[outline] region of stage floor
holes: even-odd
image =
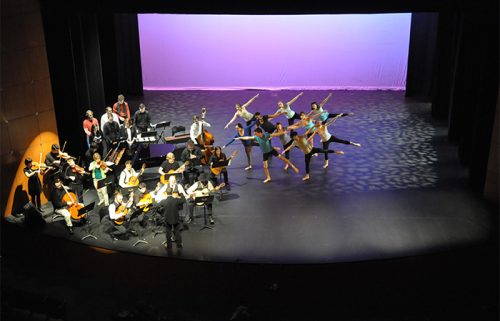
[[[236,141],[225,150],[227,156],[234,150],[240,150],[228,171],[232,189],[214,204],[215,225],[213,230],[200,230],[204,219],[200,216],[183,233],[184,249],[168,252],[162,244],[166,234],[161,234],[154,238],[152,232],[145,233],[148,244],[133,245],[138,239],[113,241],[98,222],[98,208],[92,214],[91,232],[99,239],[80,240],[86,233],[85,228],[77,228],[73,236],[69,236],[62,222],[47,223],[45,233],[92,246],[156,256],[166,256],[205,261],[283,263],[315,263],[372,260],[426,254],[484,241],[497,233],[494,216],[497,211],[472,193],[467,186],[467,170],[459,165],[456,147],[448,143],[446,125],[431,119],[429,103],[406,99],[403,92],[379,91],[337,91],[324,107],[331,112],[351,112],[355,115],[337,120],[331,133],[340,138],[361,143],[361,148],[331,143],[330,148],[344,151],[345,155],[330,155],[330,167],[323,170],[323,156],[313,157],[311,164],[311,179],[305,182],[301,179],[304,174],[304,155],[298,148],[291,151],[291,159],[302,172],[284,171],[282,162],[275,158],[270,167],[272,182],[263,184],[262,154],[257,146],[252,151],[253,170],[245,171],[246,159],[241,143]],[[206,119],[212,126],[209,130],[215,135],[215,145],[223,145],[234,133],[234,125],[226,130],[222,129],[235,112],[234,104],[245,102],[258,92],[261,96],[248,108],[250,112],[275,113],[278,100],[288,101],[299,92],[293,91],[192,91],[146,92],[142,100],[127,99],[134,111],[143,100],[152,116],[153,122],[171,121],[171,126],[183,125],[188,130],[193,116],[205,105],[208,110]],[[308,91],[292,106],[295,111],[309,111],[311,101],[320,101],[327,95],[328,91]],[[96,195],[93,190],[85,194],[85,204],[95,201]],[[281,147],[279,140],[274,138],[273,145]],[[286,124],[284,116],[276,120]],[[170,127],[165,133],[170,136]],[[316,137],[316,146],[321,145]],[[158,168],[149,168],[150,173]]]

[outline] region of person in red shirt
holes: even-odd
[[[125,97],[121,94],[119,95],[118,96],[118,100],[113,106],[113,113],[117,114],[119,119],[120,119],[121,124],[123,122],[125,118],[129,118],[130,120],[130,110],[127,102],[125,102]]]
[[[92,110],[87,110],[85,115],[86,117],[84,121],[83,122],[83,129],[86,135],[86,139],[88,147],[90,147],[90,137],[92,133],[92,126],[96,126],[99,127],[99,123],[97,119],[93,117],[93,113]]]

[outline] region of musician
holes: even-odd
[[[110,169],[105,163],[105,162],[101,160],[101,157],[99,153],[93,153],[93,162],[91,162],[89,166],[89,170],[92,174],[93,182],[96,189],[99,200],[98,206],[104,203],[105,207],[109,205],[109,199],[105,182],[106,174]]]
[[[40,196],[42,191],[42,185],[38,174],[44,175],[46,172],[39,167],[34,169],[32,159],[27,157],[25,160],[25,168],[23,169],[24,173],[28,179],[28,194],[30,195],[31,201],[38,209],[41,212],[43,212],[41,208],[41,200]]]
[[[74,191],[77,196],[80,203],[83,203],[83,175],[88,173],[82,168],[76,165],[75,160],[71,158],[67,161],[69,166],[64,170],[63,176],[69,187]]]
[[[99,127],[99,123],[97,119],[93,117],[93,113],[92,110],[87,110],[85,115],[86,117],[83,121],[83,129],[86,135],[86,139],[88,147],[90,147],[91,137],[92,131],[92,127],[95,126]]]
[[[113,202],[108,206],[109,216],[110,219],[113,223],[114,230],[110,233],[114,240],[117,240],[117,236],[121,235],[125,235],[128,233],[135,235],[137,235],[137,231],[129,229],[129,221],[126,219],[130,209],[132,207],[134,198],[132,193],[131,195],[126,203],[124,202],[122,192],[116,192]],[[124,222],[121,224],[116,223],[121,220]]]
[[[197,147],[193,141],[188,141],[186,147],[181,154],[181,161],[185,163],[188,162],[185,171],[183,172],[184,182],[186,184],[192,185],[195,179],[197,179],[199,175],[199,170],[195,167],[200,165],[200,161],[203,155],[199,147]]]
[[[99,125],[92,125],[91,134],[89,140],[90,140],[90,144],[89,148],[92,148],[92,144],[93,142],[96,146],[95,147],[96,151],[93,151],[95,152],[103,153],[103,134],[101,130]],[[90,154],[91,158],[93,154],[93,152]]]
[[[190,201],[188,206],[189,212],[189,216],[185,223],[190,223],[194,219],[193,212],[196,205],[194,201],[197,196],[208,196],[210,192],[216,191],[220,189],[220,186],[214,187],[212,183],[210,182],[206,173],[199,174],[199,180],[192,185],[192,186],[187,189],[186,193],[191,197],[191,201]],[[209,218],[210,224],[214,224],[212,208],[212,204],[207,202],[206,206]]]
[[[192,141],[196,144],[198,144],[197,138],[202,134],[202,128],[205,127],[212,127],[209,123],[204,120],[205,112],[202,112],[202,116],[201,120],[198,116],[194,115],[193,118],[193,124],[191,125],[190,132],[190,137]]]
[[[104,123],[105,125],[108,121],[109,116],[113,117],[113,120],[117,122],[119,125],[119,119],[117,114],[113,113],[113,111],[111,107],[107,106],[105,109],[105,113],[101,116],[100,121],[101,128],[103,131]]]
[[[180,218],[179,211],[185,201],[185,197],[176,192],[171,188],[167,188],[166,192],[167,198],[163,200],[160,204],[165,221],[166,235],[166,248],[171,250],[172,246],[172,231],[175,238],[177,248],[183,248],[182,240],[181,231],[182,226]]]
[[[113,106],[113,113],[117,115],[120,121],[124,122],[125,117],[130,119],[130,110],[128,104],[125,100],[125,99],[124,95],[120,94],[119,96],[118,94],[118,100]]]
[[[134,123],[140,133],[145,132],[149,131],[148,130],[151,126],[151,119],[148,111],[146,111],[146,107],[142,102],[139,106],[139,110],[134,114]]]
[[[112,116],[108,116],[108,120],[103,126],[104,141],[103,150],[103,155],[107,155],[109,150],[116,148],[120,139],[120,128],[119,124],[115,121],[114,121]]]
[[[58,176],[54,181],[54,188],[51,193],[51,201],[54,208],[54,212],[63,216],[66,224],[68,228],[70,234],[73,234],[73,230],[72,226],[71,215],[69,211],[68,212],[68,207],[72,205],[72,202],[67,202],[63,201],[63,198],[66,194],[62,181]]]
[[[120,186],[122,190],[121,191],[123,195],[128,197],[128,195],[132,190],[135,186],[129,186],[128,184],[131,178],[135,176],[138,176],[138,174],[134,169],[132,166],[132,161],[128,160],[125,163],[125,167],[120,174],[119,179],[119,186]]]
[[[50,192],[52,190],[55,178],[61,174],[61,161],[65,161],[60,159],[60,148],[58,144],[54,144],[51,146],[51,150],[45,157],[45,164],[52,169],[47,171],[43,181],[44,189]]]
[[[166,156],[166,160],[162,162],[160,166],[158,171],[161,176],[165,175],[169,173],[175,172],[179,172],[179,176],[180,174],[179,170],[180,166],[179,164],[175,159],[175,155],[171,152],[169,152]]]
[[[137,134],[137,132],[135,126],[131,123],[131,119],[129,118],[125,118],[124,121],[123,125],[120,129],[120,136],[122,140],[126,140],[127,144],[127,152],[130,157],[136,149],[136,145],[135,141]]]
[[[227,160],[226,154],[222,153],[221,147],[217,146],[216,145],[214,154],[211,157],[209,163],[211,168],[214,168],[214,164],[225,161]],[[228,180],[228,173],[226,167],[223,167],[221,171],[224,180],[225,186],[228,191],[230,190],[230,186]],[[211,170],[210,177],[210,178],[214,184],[217,184],[217,178],[215,174]]]

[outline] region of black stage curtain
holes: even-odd
[[[410,38],[408,62],[406,88],[406,97],[431,97],[432,93],[432,85],[436,56],[438,17],[438,13],[412,13],[411,22]]]
[[[42,1],[42,13],[54,102],[59,137],[61,142],[67,141],[67,151],[76,155],[82,155],[86,149],[85,137],[83,133],[82,124],[86,109],[92,109],[98,120],[104,112],[104,108],[116,102],[117,95],[121,93],[125,95],[139,96],[143,93],[137,18],[137,14],[102,14],[87,12],[61,12],[55,5]]]
[[[447,119],[449,124],[448,137],[450,141],[458,144],[459,150],[459,159],[464,166],[468,166],[470,182],[473,189],[479,193],[483,192],[498,92],[498,11],[495,6],[486,6],[472,10],[440,13],[439,19],[437,67],[435,71],[435,77],[432,112],[438,118]]]

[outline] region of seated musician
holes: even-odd
[[[194,218],[193,214],[195,205],[195,198],[202,196],[208,196],[212,192],[219,190],[224,184],[214,187],[212,183],[210,182],[206,173],[199,174],[199,180],[192,185],[192,186],[188,188],[186,192],[191,198],[188,208],[189,208],[189,216],[185,223],[190,223]],[[212,208],[212,204],[207,202],[206,206],[209,218],[210,224],[214,224]]]
[[[137,132],[135,126],[131,123],[131,119],[126,117],[125,119],[124,117],[124,122],[122,127],[120,127],[120,135],[121,139],[126,141],[127,145],[127,153],[129,157],[132,156],[133,153],[136,149],[137,144],[135,142],[137,136]]]
[[[180,176],[180,175],[184,168],[184,166],[180,166],[178,162],[175,159],[175,155],[171,152],[169,152],[166,156],[166,160],[162,162],[158,170],[159,174],[163,176],[162,183],[166,183],[165,182],[170,175],[175,174],[175,176]]]
[[[220,169],[221,172],[223,176],[226,189],[230,191],[230,186],[228,180],[228,173],[226,167],[216,167],[217,163],[225,161],[228,159],[224,153],[223,154],[220,146],[216,146],[214,154],[211,157],[209,163],[212,170],[210,174],[210,178],[214,184],[217,184],[217,177],[214,173],[214,169]]]
[[[142,182],[138,186],[134,191],[133,195],[134,197],[133,206],[136,211],[140,211],[140,213],[137,217],[137,222],[143,227],[145,227],[146,221],[144,218],[145,213],[149,212],[150,206],[152,205],[153,199],[151,194],[147,192],[146,184]]]
[[[83,203],[83,175],[90,173],[85,172],[84,168],[77,166],[74,160],[70,158],[67,162],[69,166],[65,170],[63,174],[66,181],[68,185],[76,194],[80,203]]]
[[[128,160],[125,163],[125,167],[120,174],[119,179],[119,186],[121,187],[121,191],[123,195],[128,197],[128,195],[132,190],[135,186],[133,186],[129,185],[129,182],[132,177],[136,177],[139,175],[134,169],[132,166],[132,161]]]
[[[201,165],[200,161],[203,155],[200,149],[196,146],[194,142],[188,140],[187,146],[183,151],[181,155],[181,161],[187,164],[186,169],[183,174],[184,178],[184,184],[192,185],[199,175],[199,170],[195,167]]]
[[[51,201],[54,208],[54,212],[63,216],[66,224],[68,228],[70,234],[73,234],[73,225],[71,219],[71,215],[68,209],[73,203],[70,201],[64,201],[63,199],[66,194],[65,185],[64,187],[62,181],[58,176],[54,181],[54,187],[51,193]]]
[[[154,200],[158,203],[160,202],[167,197],[166,192],[167,188],[171,188],[174,192],[178,193],[184,197],[188,199],[188,195],[185,190],[182,184],[178,183],[176,175],[170,175],[167,180],[165,184],[158,183],[158,185],[154,192],[152,192]]]
[[[134,198],[132,192],[127,202],[124,202],[123,195],[121,192],[116,192],[113,202],[108,206],[109,216],[110,219],[113,223],[114,230],[110,233],[113,239],[117,241],[117,236],[127,236],[128,233],[135,235],[137,235],[136,230],[129,229],[129,225],[130,221],[128,220],[131,206],[132,208]]]

